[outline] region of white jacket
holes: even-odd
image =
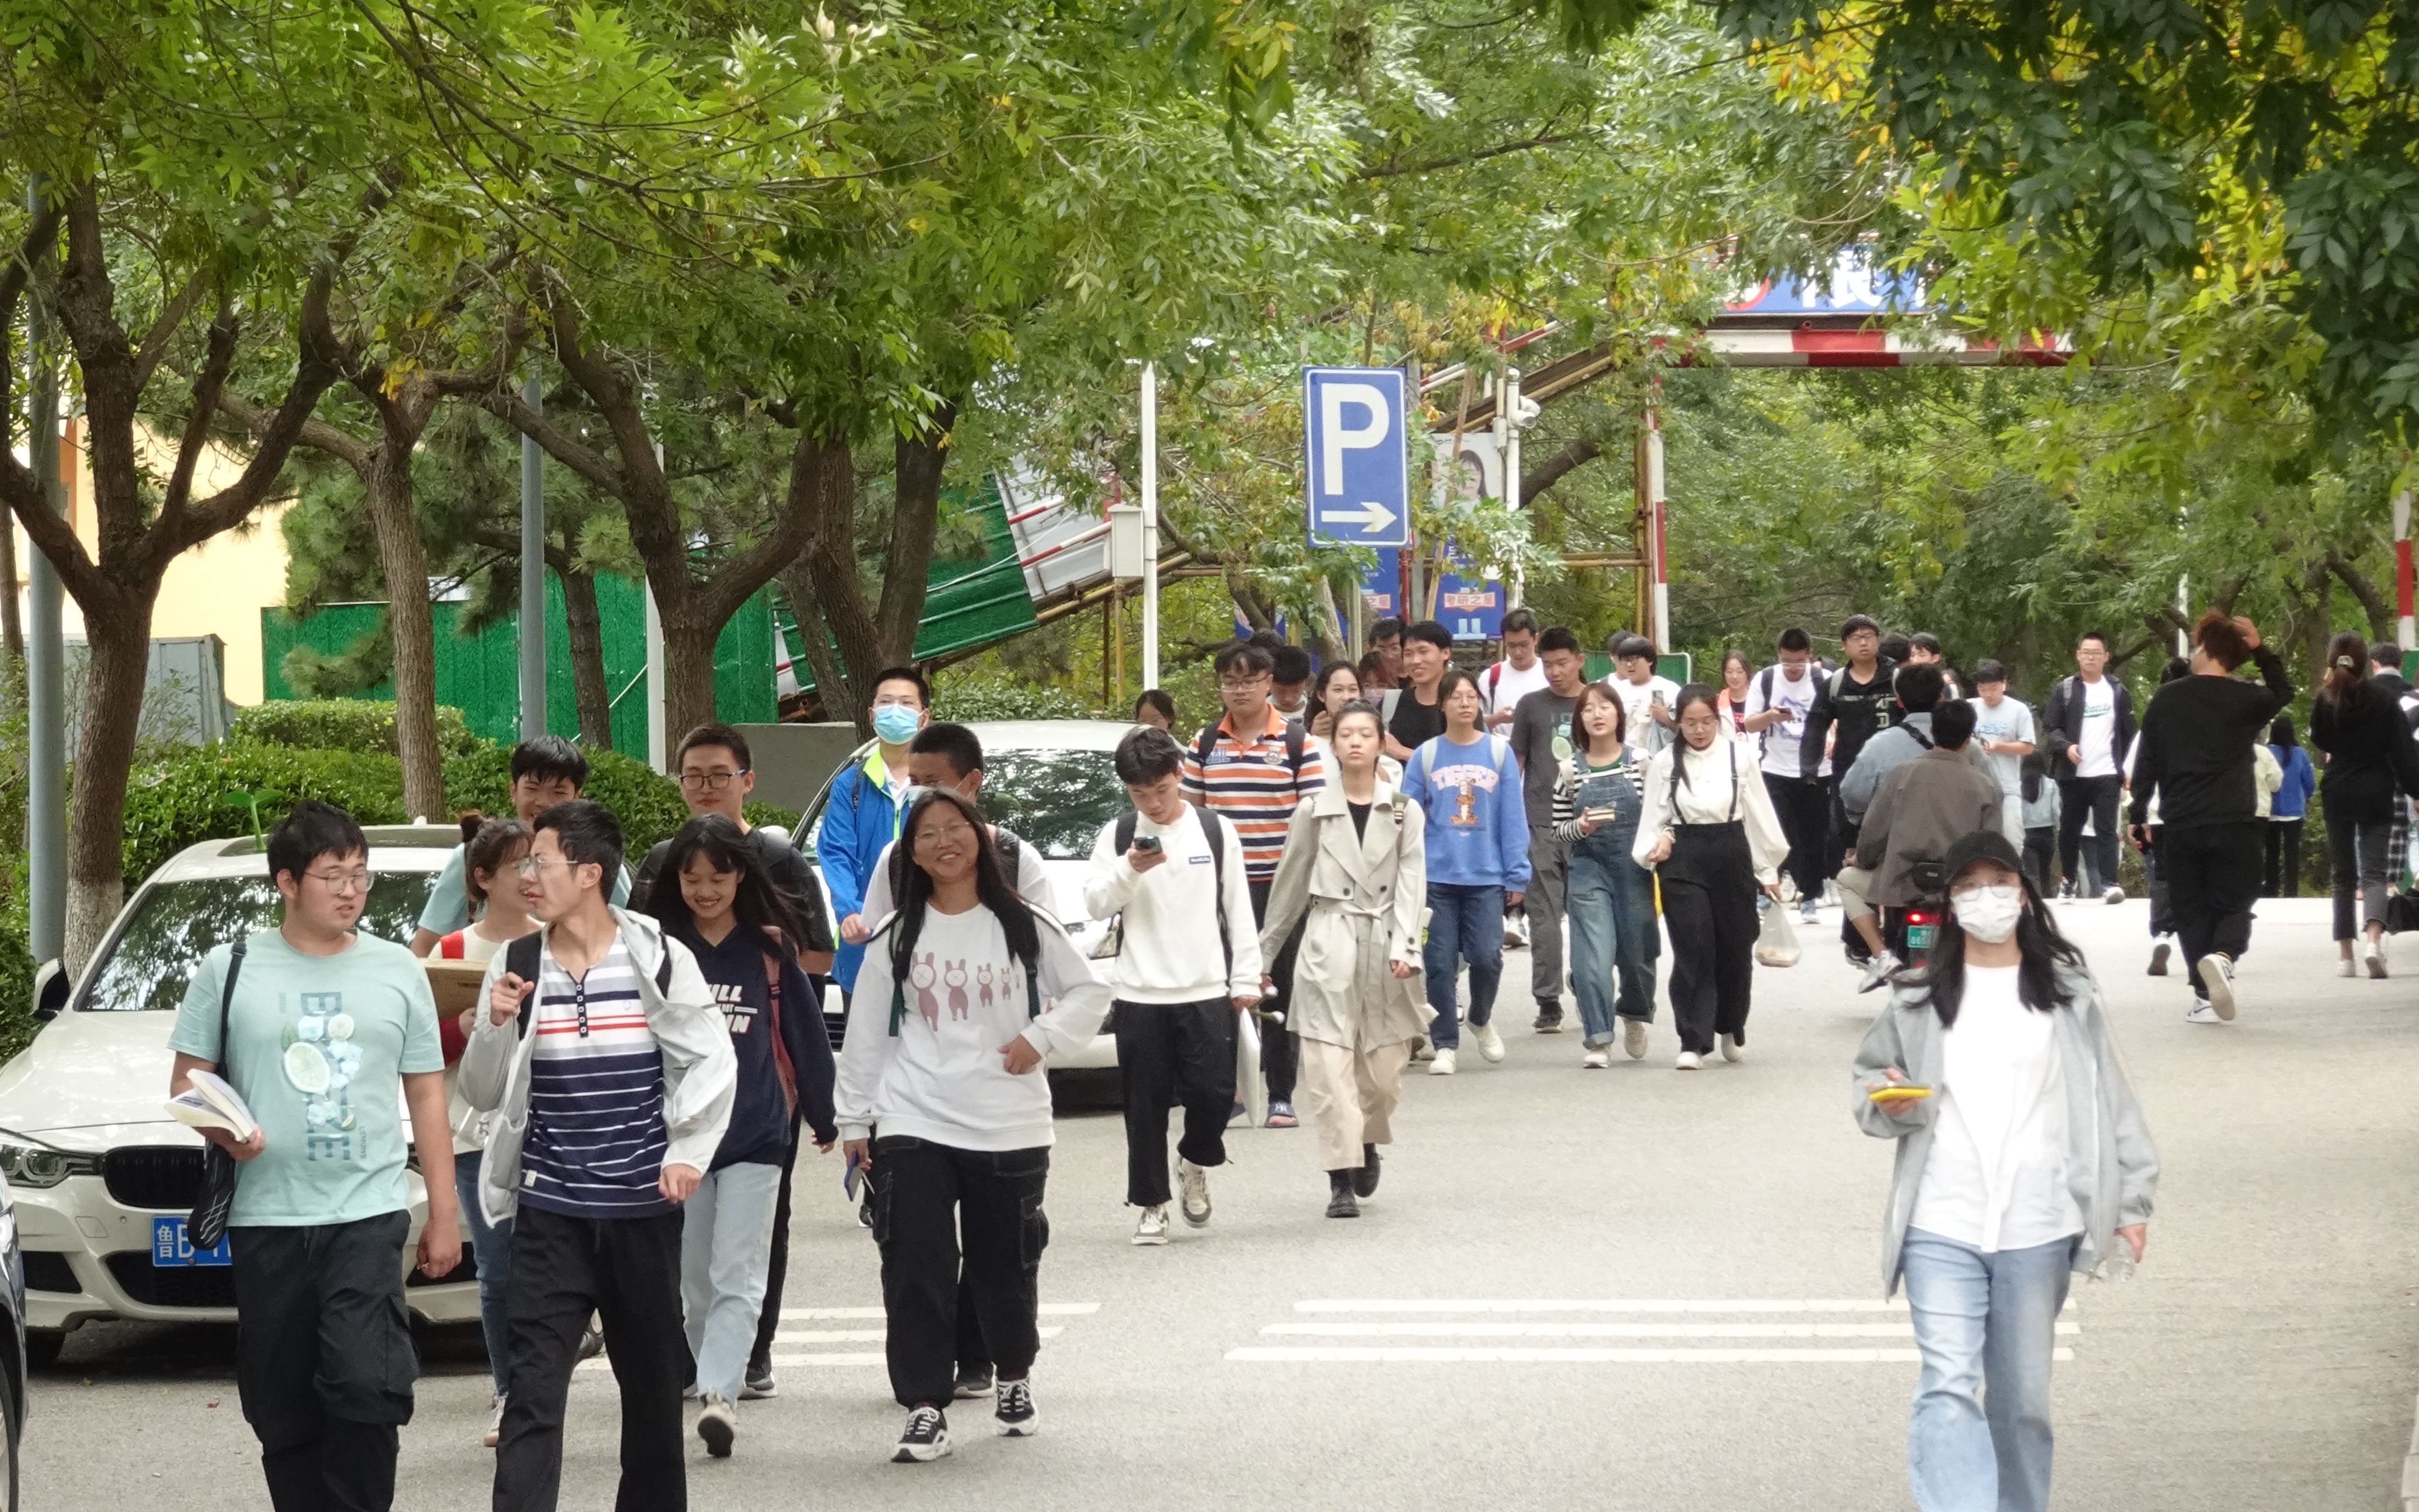
[[[1163,826],[1137,814],[1135,838],[1158,836],[1165,848],[1166,861],[1141,873],[1116,846],[1117,821],[1102,826],[1083,889],[1088,915],[1097,919],[1123,914],[1122,949],[1108,969],[1119,1001],[1178,1005],[1236,995],[1257,995],[1264,966],[1240,836],[1223,815],[1217,828],[1224,846],[1223,867],[1212,856],[1198,811],[1189,803],[1176,824]],[[1224,943],[1216,922],[1223,912],[1226,928]],[[1217,882],[1223,871],[1224,901]]]

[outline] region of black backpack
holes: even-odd
[[[535,986],[541,970],[542,932],[533,932],[508,942],[505,952],[505,971],[533,984],[532,991],[516,1021],[516,1036],[527,1039],[536,1005]],[[669,946],[670,942],[666,938],[659,941],[663,947],[655,977],[659,995],[668,993],[671,971]]]
[[[1225,855],[1225,820],[1203,805],[1188,802],[1199,820],[1211,852],[1217,923],[1224,953],[1231,969],[1232,949],[1228,935],[1224,877]],[[1140,814],[1131,810],[1117,820],[1115,834],[1115,854],[1122,856],[1132,849],[1138,827]],[[1122,949],[1122,911],[1109,924],[1110,944],[1103,949],[1103,955],[1113,957]]]
[[[1305,758],[1307,736],[1302,724],[1287,722],[1284,738],[1289,772],[1298,788],[1301,768]],[[1205,791],[1207,771],[1218,739],[1220,723],[1214,722],[1204,728],[1193,750],[1194,764],[1203,771]]]

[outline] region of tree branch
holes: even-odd
[[[167,561],[193,546],[239,523],[256,509],[283,472],[287,456],[324,392],[341,377],[332,352],[308,335],[316,317],[323,319],[332,285],[332,268],[323,265],[305,287],[298,328],[304,332],[296,375],[243,471],[235,482],[185,513],[184,529],[175,532],[154,529],[146,540],[146,555],[163,571]]]
[[[1547,133],[1467,153],[1408,164],[1388,164],[1363,170],[1354,177],[1364,181],[1368,181],[1471,165],[1495,158],[1570,142],[1586,133],[1579,131]]]
[[[358,471],[369,466],[370,445],[331,423],[316,418],[307,421],[297,437],[296,444],[331,455]],[[237,393],[221,393],[217,409],[243,427],[257,435],[269,431],[276,413]]]
[[[2332,548],[2326,553],[2325,564],[2345,585],[2361,604],[2367,617],[2373,640],[2391,640],[2396,619],[2386,596],[2376,582],[2368,578],[2338,548]]]
[[[220,396],[223,392],[235,357],[240,329],[230,300],[223,294],[208,332],[205,361],[192,382],[190,409],[160,509],[159,525],[170,531],[177,529],[190,502],[193,473],[208,443]]]
[[[135,358],[134,380],[138,393],[148,382],[164,358],[177,331],[180,328],[207,285],[206,270],[196,268],[154,322]]]
[[[1574,471],[1602,455],[1603,448],[1599,441],[1583,438],[1572,440],[1552,456],[1534,467],[1524,471],[1520,479],[1519,498],[1524,507]]]

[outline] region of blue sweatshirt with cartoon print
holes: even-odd
[[[1525,891],[1530,882],[1529,834],[1519,771],[1508,745],[1499,737],[1483,734],[1470,744],[1456,744],[1444,734],[1424,743],[1405,765],[1403,792],[1425,809],[1427,882],[1452,885],[1501,887],[1508,891]]]

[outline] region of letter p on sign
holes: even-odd
[[[1310,542],[1314,545],[1349,545],[1382,548],[1408,544],[1410,508],[1406,430],[1414,395],[1408,393],[1404,373],[1393,368],[1308,368],[1303,369],[1304,475]]]
[[[1320,387],[1321,492],[1339,495],[1345,491],[1344,452],[1374,448],[1386,440],[1391,430],[1385,393],[1370,384],[1356,382],[1330,382]],[[1343,418],[1348,407],[1356,407],[1365,415],[1365,424],[1348,426]]]

